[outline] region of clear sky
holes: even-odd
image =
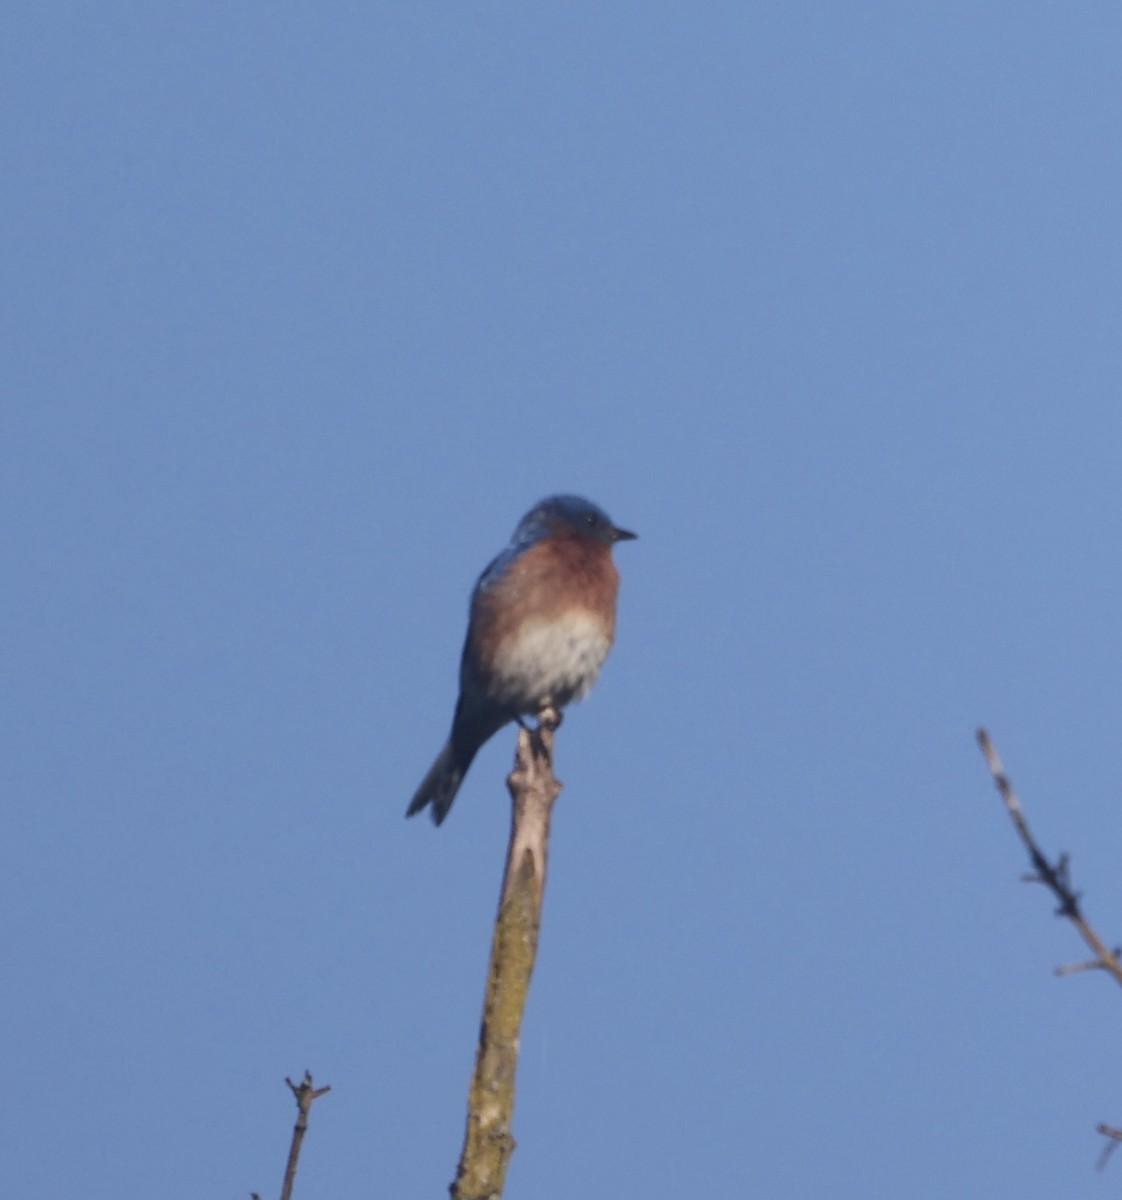
[[[296,1196],[443,1196],[458,1154],[508,817],[509,729],[483,750],[444,828],[404,819],[405,805],[448,731],[469,587],[530,505],[555,490],[585,493],[641,538],[622,546],[619,638],[599,685],[558,734],[559,802],[539,964],[526,1021],[509,1197],[1082,1198],[1122,1188],[1122,1159],[1098,1177],[1096,1121],[1122,1123],[1121,996],[1103,976],[1050,977],[1084,953],[1044,892],[1018,883],[1025,864],[972,738],[988,724],[1046,848],[1072,852],[1076,883],[1107,940],[1122,940],[1122,650],[1119,639],[1122,431],[1122,12],[1116,3],[448,4],[11,2],[0,47],[0,456],[0,861],[5,1194],[23,1199],[276,1195],[294,1112],[282,1079],[308,1068],[334,1091],[316,1106]]]

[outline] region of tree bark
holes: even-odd
[[[514,769],[506,782],[512,798],[512,822],[499,908],[495,925],[475,1069],[470,1088],[465,1140],[455,1180],[449,1189],[453,1200],[495,1200],[502,1195],[507,1168],[516,1144],[512,1129],[520,1031],[537,949],[546,876],[551,812],[562,787],[552,772],[553,735],[562,717],[557,709],[543,709],[537,729],[520,731]]]

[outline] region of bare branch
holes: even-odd
[[[1096,1165],[1098,1170],[1104,1169],[1111,1156],[1122,1141],[1122,1129],[1104,1124],[1100,1124],[1096,1127],[1098,1133],[1109,1139],[1104,1146],[1102,1152]]]
[[[546,875],[551,812],[562,787],[552,772],[553,733],[561,722],[561,712],[548,707],[540,712],[538,729],[520,731],[514,768],[507,781],[512,800],[512,825],[498,915],[496,920],[475,1069],[470,1089],[465,1139],[455,1181],[449,1189],[454,1200],[495,1200],[502,1195],[508,1163],[515,1147],[512,1126],[520,1031],[537,950]]]
[[[1057,977],[1061,977],[1089,970],[1103,969],[1103,964],[1098,958],[1070,964],[1063,965],[1055,968],[1054,973]]]
[[[1062,976],[1092,970],[1105,970],[1122,985],[1122,959],[1118,948],[1109,948],[1086,919],[1081,908],[1081,897],[1073,888],[1070,877],[1070,860],[1067,854],[1061,854],[1054,864],[1049,862],[1038,846],[1030,830],[1019,800],[1005,772],[1004,767],[986,730],[979,727],[977,738],[1001,797],[1032,862],[1034,873],[1022,878],[1026,881],[1042,883],[1049,887],[1059,902],[1057,915],[1066,917],[1072,922],[1095,955],[1093,959],[1056,968],[1055,975]],[[1100,1123],[1096,1130],[1108,1139],[1097,1162],[1097,1170],[1103,1170],[1122,1139],[1122,1129]]]
[[[1095,956],[1093,963],[1058,970],[1057,974],[1067,974],[1093,966],[1106,971],[1122,986],[1122,958],[1104,942],[1082,913],[1080,895],[1071,884],[1069,855],[1063,854],[1052,864],[1039,848],[1031,832],[1019,800],[1005,772],[1004,767],[986,730],[978,728],[977,739],[1008,813],[1029,855],[1035,873],[1027,879],[1047,885],[1060,903],[1056,913],[1071,921]]]
[[[287,1077],[285,1081],[295,1097],[298,1109],[298,1114],[294,1129],[282,1187],[281,1200],[291,1200],[292,1193],[302,1142],[307,1129],[308,1117],[313,1102],[331,1090],[329,1085],[318,1089],[314,1087],[311,1073],[306,1071],[303,1080],[297,1085]],[[261,1200],[255,1192],[252,1200]]]

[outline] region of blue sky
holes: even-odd
[[[1024,862],[972,739],[988,724],[1046,848],[1070,850],[1089,913],[1110,942],[1121,937],[1120,541],[1121,14],[1112,4],[313,5],[10,4],[1,54],[0,749],[4,1066],[10,1090],[1,1175],[20,1198],[276,1194],[292,1122],[284,1078],[309,1068],[334,1091],[316,1106],[296,1195],[441,1195],[455,1168],[506,831],[510,730],[483,750],[444,828],[402,814],[448,729],[470,584],[528,507],[553,491],[584,492],[642,538],[616,550],[623,577],[617,644],[596,690],[558,734],[559,800],[541,950],[524,1033],[510,1196],[586,1196],[1084,1197],[1119,1183],[1094,1174],[1097,1120],[1122,1123],[1122,1073],[1113,1040],[1122,1002],[1105,978],[1049,974],[1083,952],[1042,891],[1017,884]]]

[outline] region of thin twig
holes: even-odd
[[[1001,797],[1019,835],[1028,852],[1035,873],[1027,879],[1046,884],[1060,902],[1056,913],[1071,920],[1095,956],[1093,965],[1102,967],[1122,986],[1122,958],[1105,943],[1083,914],[1080,895],[1071,885],[1069,856],[1064,853],[1052,864],[1039,848],[1031,832],[1019,800],[1005,772],[1004,767],[986,730],[979,727],[977,738]],[[1072,967],[1057,972],[1064,974],[1071,973]],[[1075,969],[1087,969],[1087,964]]]
[[[1122,1129],[1101,1123],[1097,1127],[1097,1132],[1108,1139],[1104,1146],[1096,1165],[1098,1170],[1104,1169],[1112,1155],[1122,1141]]]
[[[539,713],[539,728],[520,730],[514,768],[507,781],[512,800],[512,824],[498,914],[495,925],[476,1063],[470,1090],[465,1139],[456,1177],[450,1189],[453,1200],[495,1200],[502,1195],[507,1168],[515,1146],[512,1127],[520,1031],[537,949],[546,876],[551,809],[562,788],[552,769],[553,734],[562,719],[559,710],[548,708]]]
[[[979,727],[977,738],[1001,797],[1019,835],[1029,854],[1035,873],[1024,877],[1026,881],[1043,883],[1050,888],[1059,901],[1057,914],[1070,919],[1095,955],[1093,959],[1056,968],[1055,974],[1060,976],[1099,969],[1109,972],[1118,984],[1122,984],[1122,959],[1118,948],[1109,949],[1082,913],[1079,894],[1073,889],[1070,878],[1070,863],[1068,854],[1061,854],[1054,864],[1050,863],[1041,851],[1032,835],[1019,800],[1005,772],[1004,767],[986,730]],[[1107,1139],[1097,1163],[1097,1170],[1103,1170],[1122,1139],[1122,1129],[1100,1123],[1096,1130]]]
[[[1098,959],[1093,959],[1064,965],[1054,968],[1054,974],[1058,977],[1064,977],[1068,975],[1080,973],[1084,971],[1103,969],[1103,963]]]
[[[298,1111],[282,1187],[281,1200],[291,1200],[292,1193],[302,1142],[307,1129],[309,1111],[314,1101],[331,1090],[330,1085],[315,1089],[311,1073],[306,1071],[302,1081],[296,1085],[289,1077],[285,1080],[296,1100]]]

